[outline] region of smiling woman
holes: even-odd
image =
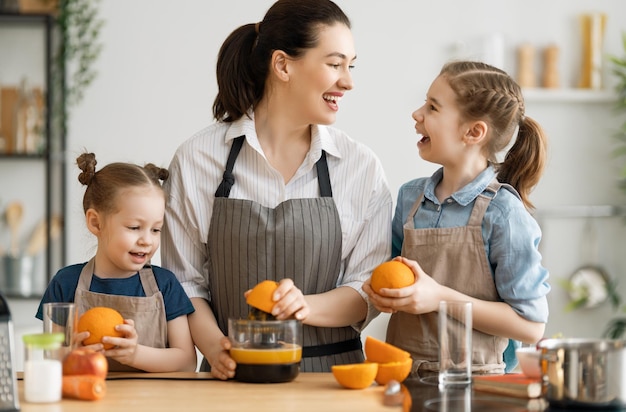
[[[165,187],[169,197],[165,219],[162,262],[176,273],[197,310],[189,319],[195,343],[205,357],[202,369],[223,380],[234,376],[236,363],[228,354],[227,323],[229,318],[245,318],[249,312],[243,295],[264,279],[278,282],[270,311],[279,321],[293,317],[303,322],[302,370],[329,372],[333,364],[364,361],[359,331],[378,313],[369,306],[361,287],[374,268],[388,258],[392,200],[381,165],[371,150],[330,125],[335,122],[344,96],[354,87],[351,70],[356,54],[349,18],[330,0],[281,0],[273,4],[260,22],[246,24],[234,30],[221,46],[217,60],[218,91],[212,110],[217,122],[197,133],[179,147],[169,167],[171,176]]]

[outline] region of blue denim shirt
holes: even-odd
[[[541,237],[541,231],[539,225],[526,209],[516,194],[503,187],[488,205],[482,224],[482,233],[487,257],[499,296],[503,301],[507,303],[522,317],[531,321],[547,323],[548,311],[547,295],[550,290],[548,271],[541,265],[541,255],[538,249]],[[429,178],[419,178],[403,184],[399,191],[392,227],[392,253],[394,257],[400,255],[404,238],[403,226],[414,203],[423,192],[424,198],[420,207],[414,218],[415,228],[441,228],[467,226],[476,197],[483,192],[496,174],[493,167],[489,166],[473,181],[440,203],[435,195],[435,189],[443,176],[443,168],[439,169]],[[506,355],[508,371],[512,363],[511,356],[514,349],[512,341]]]
[[[491,201],[483,219],[482,230],[488,260],[498,293],[503,301],[509,304],[520,316],[531,321],[547,323],[548,319],[548,306],[547,295],[550,290],[548,282],[548,272],[541,264],[541,255],[538,250],[541,237],[541,230],[535,220],[526,209],[516,194],[503,188]],[[435,197],[435,188],[443,176],[443,169],[439,169],[429,178],[421,178],[405,183],[400,189],[393,219],[392,238],[392,256],[399,256],[404,239],[403,226],[414,202],[423,191],[424,195],[423,202],[414,219],[415,229],[466,226],[476,198],[489,184],[495,175],[494,167],[490,166],[470,183],[441,203]]]

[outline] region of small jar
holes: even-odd
[[[60,401],[62,394],[62,371],[61,344],[64,340],[64,335],[61,333],[41,333],[37,334],[23,335],[24,347],[24,397],[26,402],[40,403],[55,402]]]

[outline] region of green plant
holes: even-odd
[[[609,55],[609,59],[613,67],[612,71],[618,80],[615,90],[617,94],[617,101],[615,105],[615,109],[619,114],[623,114],[626,110],[626,31],[622,35],[622,44],[625,54],[622,56]],[[614,150],[614,154],[618,157],[626,157],[626,120],[615,134],[618,144],[617,148]],[[622,190],[626,191],[626,165],[624,165],[621,171],[619,184]]]
[[[99,34],[104,22],[98,17],[99,0],[60,0],[56,20],[59,38],[54,56],[53,78],[54,98],[53,126],[64,136],[66,135],[70,108],[78,104],[84,96],[85,90],[93,81],[97,74],[93,66],[101,51],[102,47],[98,40]]]
[[[618,115],[623,115],[626,110],[626,32],[622,32],[622,46],[624,53],[622,56],[609,55],[609,59],[612,65],[612,72],[617,78],[618,82],[615,87],[617,98],[615,109]],[[622,338],[626,333],[626,316],[618,316],[611,319],[605,328],[603,333],[603,337],[614,339]],[[624,121],[616,132],[615,137],[617,140],[617,147],[614,151],[615,157],[626,157],[626,121]],[[623,313],[626,312],[626,305],[620,307],[621,301],[620,295],[614,290],[612,291],[617,300],[612,299],[612,305],[615,311]],[[619,181],[619,187],[626,193],[626,165],[622,166]]]

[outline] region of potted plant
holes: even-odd
[[[102,47],[98,40],[99,34],[104,21],[98,17],[98,10],[99,0],[60,0],[56,16],[56,22],[59,34],[59,40],[54,59],[53,83],[56,90],[55,97],[53,119],[54,127],[60,132],[62,136],[66,135],[69,112],[69,108],[79,103],[84,96],[84,91],[97,76],[93,64],[101,52]]]
[[[618,82],[615,88],[617,95],[617,100],[615,108],[619,114],[623,114],[626,110],[626,31],[622,35],[622,43],[624,54],[621,56],[608,56],[613,67],[612,73],[617,77]],[[626,333],[626,316],[619,316],[610,320],[605,329],[603,336],[612,339],[622,338]],[[617,141],[617,146],[613,153],[618,157],[626,157],[626,122],[625,120],[615,134]],[[611,301],[613,308],[617,311],[626,312],[626,306],[621,306],[621,298],[615,289],[615,284],[610,282],[611,288]],[[626,165],[624,165],[621,170],[619,182],[620,188],[626,192]]]
[[[622,305],[623,300],[617,288],[617,281],[611,278],[600,268],[596,266],[586,266],[577,270],[569,279],[561,280],[561,286],[569,293],[570,301],[564,310],[569,311],[596,307],[608,300],[614,312],[626,312],[626,305]],[[626,31],[622,35],[622,44],[625,54],[621,56],[612,55],[608,57],[612,65],[612,72],[619,81],[615,87],[617,98],[615,109],[619,116],[626,111]],[[613,317],[606,326],[602,334],[604,338],[619,339],[626,335],[626,315]],[[617,144],[613,152],[614,156],[619,158],[626,157],[626,120],[615,133]],[[620,188],[626,192],[626,164],[620,171],[618,183]]]

